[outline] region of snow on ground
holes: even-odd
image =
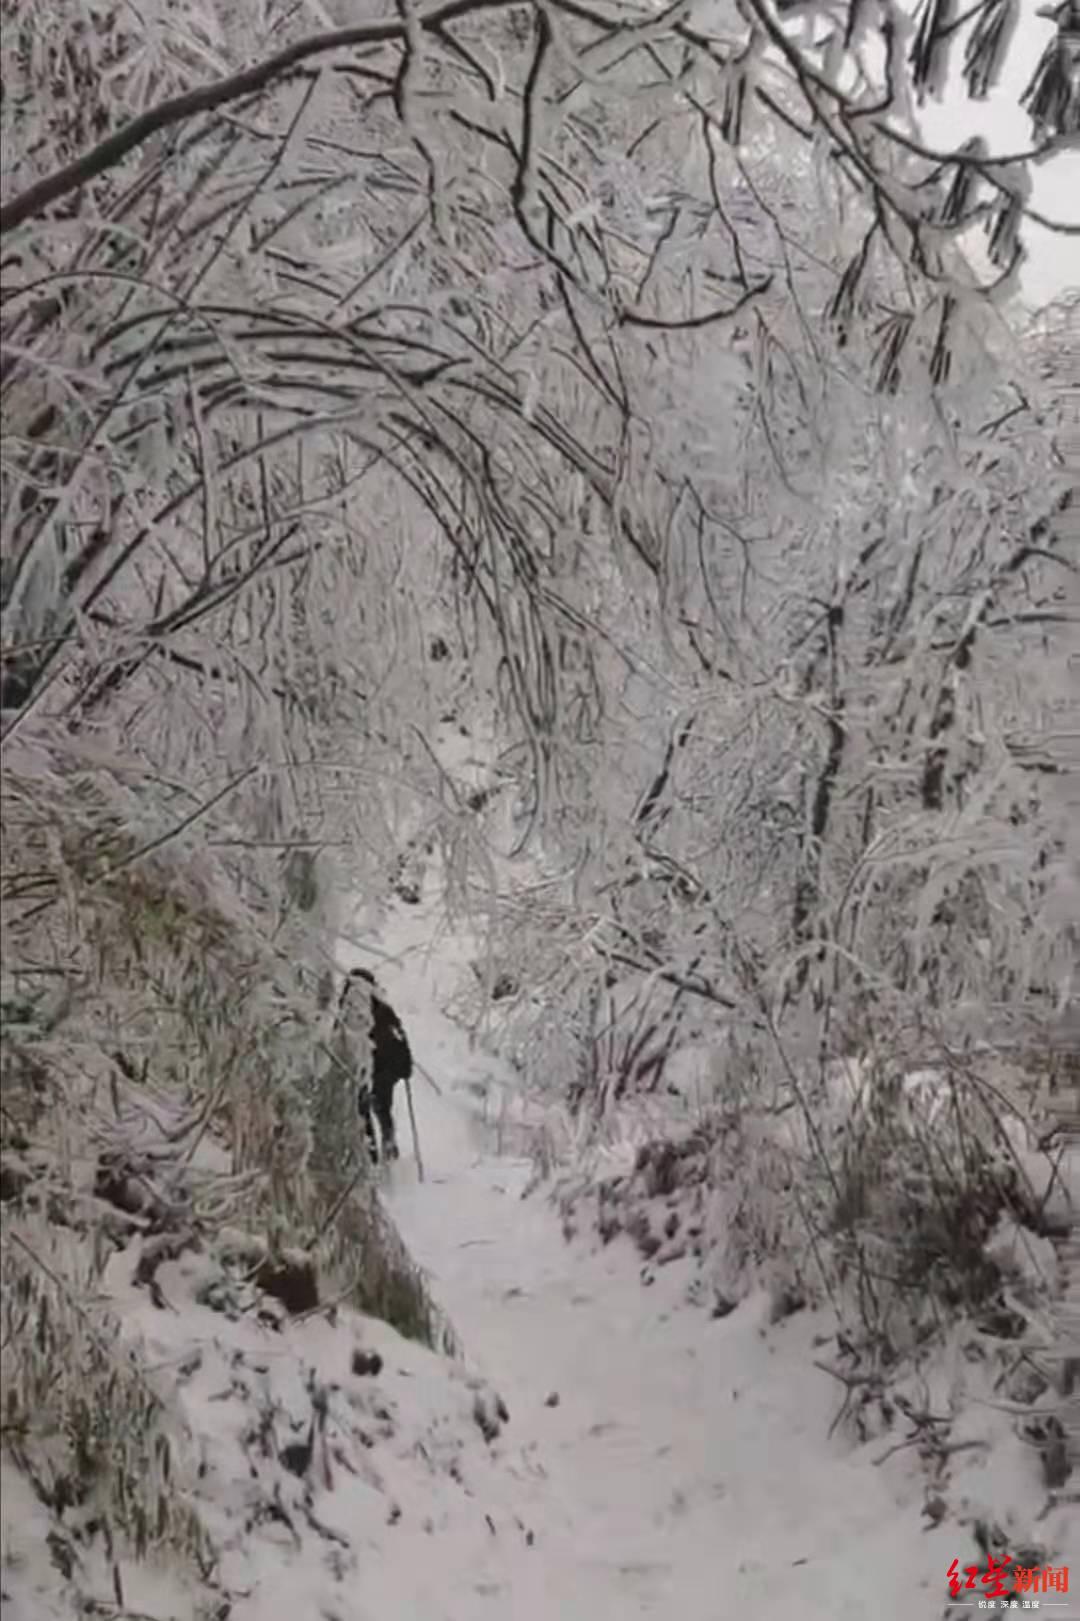
[[[967,1399],[962,1345],[927,1387],[926,1407],[949,1413],[959,1400],[948,1517],[926,1529],[924,1475],[903,1425],[860,1447],[833,1423],[843,1389],[813,1364],[829,1360],[834,1323],[806,1310],[771,1326],[765,1295],[752,1297],[722,1319],[687,1303],[688,1261],[658,1269],[646,1288],[631,1244],[566,1243],[554,1207],[531,1183],[520,1108],[511,1108],[513,1077],[443,1014],[469,942],[433,934],[432,911],[402,906],[369,937],[359,921],[344,960],[372,963],[404,1020],[423,1071],[412,1083],[425,1176],[418,1178],[404,1098],[397,1099],[403,1159],[390,1169],[385,1196],[405,1239],[464,1343],[459,1363],[403,1341],[392,1329],[345,1310],[290,1319],[206,1291],[220,1258],[192,1252],[159,1266],[160,1299],[134,1287],[131,1249],[110,1261],[102,1286],[127,1338],[140,1338],[154,1378],[167,1381],[193,1435],[195,1499],[221,1553],[211,1588],[179,1588],[174,1572],[117,1564],[68,1542],[9,1465],[4,1467],[4,1616],[12,1621],[56,1621],[72,1612],[73,1585],[98,1606],[84,1613],[165,1621],[607,1621],[652,1616],[691,1621],[910,1621],[944,1615],[948,1566],[975,1560],[969,1519],[979,1511],[1021,1537],[1017,1504],[1031,1506],[1033,1462],[1000,1408]],[[1060,1515],[1039,1530],[1057,1550],[1069,1531]]]
[[[506,1470],[506,1502],[534,1532],[533,1546],[495,1539],[487,1550],[498,1593],[448,1571],[441,1601],[429,1616],[465,1621],[492,1613],[586,1621],[666,1614],[711,1621],[742,1619],[939,1616],[950,1561],[974,1555],[967,1534],[923,1531],[924,1483],[911,1450],[875,1467],[885,1443],[858,1448],[828,1434],[840,1389],[812,1364],[832,1326],[808,1312],[769,1328],[767,1300],[755,1297],[726,1319],[714,1320],[684,1302],[689,1273],[673,1264],[644,1288],[629,1244],[595,1250],[565,1242],[555,1213],[539,1195],[524,1199],[532,1164],[496,1152],[497,1127],[477,1122],[476,1092],[512,1085],[495,1060],[477,1053],[438,1009],[452,987],[456,943],[444,940],[433,952],[426,908],[403,909],[381,935],[378,974],[405,1023],[421,1066],[441,1087],[441,1095],[421,1076],[412,1083],[426,1180],[418,1180],[403,1101],[398,1104],[403,1158],[392,1170],[388,1201],[403,1236],[458,1330],[470,1361],[499,1386],[512,1416],[496,1447]],[[402,1599],[395,1614],[421,1616]]]

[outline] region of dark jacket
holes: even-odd
[[[371,987],[372,1033],[372,1089],[376,1095],[389,1095],[397,1082],[411,1078],[413,1066],[411,1050],[403,1027],[395,1011],[379,992],[373,977],[366,969],[353,970],[353,976],[364,979]]]
[[[373,1088],[377,1092],[383,1089],[389,1090],[399,1081],[411,1078],[413,1065],[411,1051],[405,1032],[393,1008],[375,992],[372,996],[373,1027],[372,1032],[372,1054]]]

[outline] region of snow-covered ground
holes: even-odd
[[[631,1243],[565,1242],[557,1211],[533,1179],[512,1077],[444,1014],[470,945],[438,934],[424,904],[356,927],[343,959],[373,964],[405,1023],[422,1071],[412,1085],[425,1178],[418,1177],[404,1096],[397,1099],[402,1160],[390,1168],[386,1202],[465,1347],[459,1363],[404,1341],[392,1329],[345,1310],[291,1318],[207,1293],[207,1279],[220,1278],[220,1255],[191,1252],[158,1267],[159,1299],[134,1286],[131,1247],[110,1260],[102,1286],[127,1338],[141,1340],[149,1377],[165,1383],[188,1428],[197,1465],[193,1497],[220,1554],[205,1586],[182,1585],[174,1572],[109,1557],[57,1526],[10,1464],[4,1466],[4,1617],[10,1621],[57,1621],[71,1614],[76,1591],[114,1621],[134,1615],[162,1621],[626,1621],[637,1615],[693,1621],[934,1621],[946,1613],[948,1567],[975,1562],[972,1522],[979,1515],[1024,1546],[1038,1496],[1033,1453],[1015,1436],[1006,1406],[978,1398],[987,1381],[960,1343],[925,1374],[923,1408],[949,1417],[948,1510],[928,1523],[926,1477],[905,1421],[861,1445],[835,1420],[844,1387],[814,1364],[835,1361],[835,1323],[807,1310],[771,1324],[766,1296],[753,1296],[721,1319],[688,1302],[689,1260],[656,1269],[647,1287]],[[1071,1510],[1058,1509],[1035,1531],[1066,1563]],[[959,1594],[974,1609],[979,1590]]]
[[[405,1585],[395,1614],[437,1621],[467,1621],[492,1614],[587,1621],[654,1615],[725,1621],[729,1618],[909,1618],[942,1614],[949,1564],[975,1558],[968,1531],[924,1528],[925,1483],[911,1449],[877,1466],[889,1439],[858,1448],[829,1430],[842,1388],[815,1367],[835,1326],[804,1312],[770,1328],[766,1298],[753,1298],[723,1320],[687,1304],[685,1266],[671,1265],[644,1287],[631,1245],[566,1244],[555,1212],[539,1192],[525,1198],[532,1163],[497,1152],[505,1110],[495,1099],[512,1081],[439,1012],[454,983],[454,942],[432,946],[425,911],[402,909],[381,937],[380,978],[402,1015],[421,1065],[441,1088],[413,1081],[425,1181],[417,1177],[403,1101],[399,1105],[403,1159],[393,1169],[388,1201],[402,1234],[463,1339],[468,1359],[501,1390],[512,1416],[496,1445],[504,1470],[505,1510],[530,1528],[534,1541],[492,1534],[478,1568],[448,1570],[433,1608],[421,1608]]]

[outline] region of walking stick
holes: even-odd
[[[406,1078],[404,1082],[413,1141],[419,1181],[425,1181],[423,1164],[419,1142],[410,1079]]]

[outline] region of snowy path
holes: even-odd
[[[512,1417],[496,1445],[517,1486],[506,1509],[535,1535],[491,1547],[482,1581],[448,1571],[442,1609],[424,1621],[466,1621],[489,1616],[601,1621],[662,1614],[686,1621],[794,1617],[809,1621],[938,1617],[952,1546],[921,1531],[922,1486],[909,1452],[883,1470],[870,1463],[883,1444],[857,1450],[827,1436],[837,1391],[812,1364],[814,1334],[829,1327],[805,1313],[764,1332],[764,1301],[751,1301],[721,1321],[683,1303],[687,1274],[678,1263],[643,1288],[634,1253],[622,1242],[594,1253],[583,1244],[567,1245],[542,1192],[521,1201],[530,1166],[495,1154],[465,1102],[467,1081],[494,1070],[436,1006],[446,987],[445,966],[424,962],[422,916],[398,918],[389,947],[398,961],[379,974],[405,1021],[419,1059],[444,1089],[441,1098],[419,1077],[413,1086],[427,1181],[417,1180],[404,1103],[399,1103],[402,1152],[387,1198],[402,1232],[463,1339],[467,1357],[503,1393]]]

